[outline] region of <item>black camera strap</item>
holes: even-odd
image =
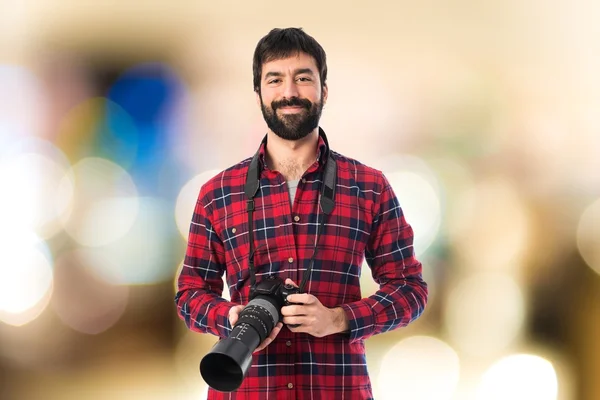
[[[337,175],[337,164],[329,148],[329,144],[323,130],[319,127],[319,134],[323,139],[326,145],[326,156],[319,203],[323,213],[320,216],[320,222],[318,226],[317,235],[313,252],[308,268],[306,269],[299,287],[299,292],[303,292],[306,285],[311,274],[318,248],[320,237],[325,223],[325,219],[327,215],[331,214],[335,205],[335,198]],[[248,225],[249,243],[249,266],[251,287],[255,287],[256,279],[254,268],[254,259],[253,214],[255,207],[254,199],[260,186],[260,177],[261,171],[259,157],[259,151],[257,151],[251,160],[246,179],[245,188],[245,192],[247,199]]]

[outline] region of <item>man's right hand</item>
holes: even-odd
[[[262,350],[268,346],[275,338],[279,333],[283,326],[283,322],[279,322],[273,329],[269,336],[255,349],[254,353],[258,352]],[[228,318],[231,325],[233,327],[237,321],[240,313],[244,307],[243,305],[234,305],[229,311]]]

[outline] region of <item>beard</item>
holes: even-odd
[[[267,127],[279,137],[285,140],[295,141],[304,138],[311,132],[318,127],[323,107],[323,97],[322,94],[319,102],[313,103],[306,99],[294,97],[271,102],[270,107],[266,107],[260,95],[261,108]],[[298,113],[277,115],[277,109],[287,106],[299,106],[303,108]]]

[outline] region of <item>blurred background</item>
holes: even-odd
[[[273,27],[302,27],[324,46],[329,60],[329,100],[321,122],[335,150],[386,172],[416,233],[415,247],[431,290],[429,304],[424,316],[408,327],[367,340],[368,361],[376,399],[496,399],[559,400],[600,399],[600,35],[600,5],[593,1],[373,1],[356,6],[352,2],[180,1],[81,2],[72,0],[1,0],[0,17],[0,399],[200,399],[207,391],[197,366],[216,338],[190,333],[176,315],[174,281],[183,260],[189,223],[200,185],[217,172],[253,154],[266,129],[252,90],[252,54],[257,41]],[[376,291],[366,264],[362,277],[365,297]]]

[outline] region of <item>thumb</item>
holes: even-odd
[[[285,284],[289,284],[295,287],[299,287],[298,286],[292,279],[288,278],[286,278],[285,283]]]
[[[239,314],[239,313],[243,307],[244,306],[236,305],[231,308],[229,312],[228,318],[231,325],[232,326],[236,324]]]

